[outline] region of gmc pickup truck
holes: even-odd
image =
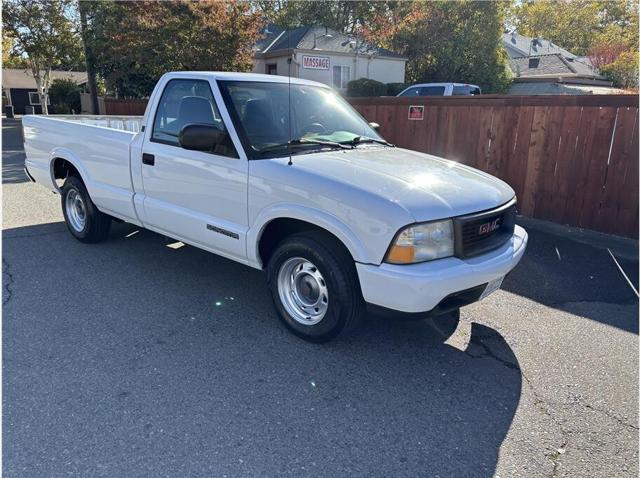
[[[392,146],[333,90],[322,84],[293,78],[253,74],[206,72],[175,72],[164,75],[154,89],[143,117],[25,116],[23,120],[27,176],[60,195],[63,214],[70,233],[81,242],[93,243],[107,239],[112,220],[129,222],[264,271],[279,318],[295,335],[320,343],[352,329],[363,318],[368,305],[417,317],[435,317],[458,313],[459,307],[484,298],[499,287],[503,278],[522,259],[528,234],[515,223],[516,197],[509,185],[481,171],[438,157]]]

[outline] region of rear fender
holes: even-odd
[[[87,188],[87,190],[91,196],[91,182],[88,174],[85,168],[83,167],[81,162],[73,152],[67,148],[61,147],[57,147],[51,151],[49,159],[49,165],[51,180],[58,193],[62,193],[55,180],[54,169],[54,161],[59,158],[67,161],[73,165],[79,173],[83,182]]]

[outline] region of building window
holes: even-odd
[[[266,73],[270,75],[277,75],[277,64],[267,64],[266,67]]]
[[[41,105],[40,99],[37,92],[28,92],[29,102],[29,104],[34,106],[37,105]],[[50,98],[48,96],[47,101],[47,105],[51,105]]]
[[[41,105],[40,100],[37,92],[28,92],[29,100],[30,105]]]
[[[350,66],[333,66],[333,86],[339,89],[343,89],[347,88],[347,85],[350,80]]]

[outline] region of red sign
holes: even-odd
[[[306,56],[306,55],[302,57],[302,62],[303,68],[309,69],[313,69],[328,70],[330,67],[330,57],[312,56]]]
[[[408,115],[408,119],[411,120],[423,120],[424,118],[424,106],[409,106]]]

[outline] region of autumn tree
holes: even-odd
[[[501,92],[510,84],[506,66],[506,54],[502,46],[501,40],[507,5],[502,2],[467,1],[400,2],[392,8],[379,14],[363,28],[363,33],[367,39],[402,54],[408,58],[406,77],[409,82],[445,82],[458,81],[478,84],[485,92]]]
[[[587,55],[591,63],[595,68],[599,69],[617,60],[622,53],[628,50],[628,45],[620,41],[614,41],[612,42],[605,42],[596,44],[590,48]]]
[[[58,67],[73,65],[81,55],[79,51],[79,42],[71,15],[73,11],[71,0],[40,0],[36,2],[29,0],[8,0],[3,3],[2,18],[4,32],[15,39],[13,47],[14,53],[25,58],[35,79],[43,114],[48,114],[48,93],[51,81],[51,70]]]
[[[137,97],[148,96],[161,75],[169,71],[182,70],[208,70],[249,71],[252,66],[252,47],[260,36],[263,25],[260,13],[253,11],[248,3],[227,1],[173,1],[169,2],[145,0],[133,2],[88,2],[89,36],[96,69],[106,81],[108,88],[122,96]]]

